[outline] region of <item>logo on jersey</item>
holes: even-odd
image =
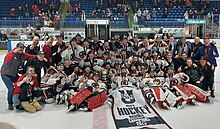
[[[87,54],[83,51],[82,50],[79,54],[80,57],[83,58],[85,58],[83,57]]]

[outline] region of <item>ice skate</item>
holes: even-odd
[[[192,105],[199,106],[197,102],[193,99],[192,99],[190,103]]]
[[[67,109],[67,113],[71,111],[75,110],[75,105],[71,104],[72,105],[69,105]]]
[[[162,104],[162,108],[169,110],[171,108],[166,104],[168,103],[163,102]]]
[[[181,101],[183,102],[178,103],[176,107],[178,110],[183,108],[184,106],[187,102],[185,101]]]
[[[213,104],[213,102],[208,96],[206,99],[207,104],[208,103]]]

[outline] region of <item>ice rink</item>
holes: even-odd
[[[66,113],[66,106],[62,105],[48,104],[43,107],[43,110],[33,114],[28,113],[24,111],[19,111],[15,110],[11,111],[7,110],[6,93],[6,88],[1,79],[0,82],[0,122],[6,122],[14,126],[18,129],[115,129],[115,125],[111,114],[111,110],[110,105],[106,104],[98,108],[92,112],[76,111],[77,112]],[[216,98],[211,98],[215,104],[206,104],[198,102],[199,106],[193,106],[187,105],[182,109],[178,110],[172,107],[171,110],[165,110],[156,108],[159,113],[170,126],[174,129],[220,129],[220,66],[216,68],[215,80],[216,94],[215,92]],[[2,64],[3,60],[6,53],[0,53],[0,67]],[[220,59],[217,59],[219,66],[220,64]]]

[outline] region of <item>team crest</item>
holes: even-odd
[[[126,104],[131,104],[135,102],[135,99],[133,95],[133,91],[131,90],[119,90],[119,91],[121,94],[121,98],[122,102],[124,102]]]

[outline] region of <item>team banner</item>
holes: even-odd
[[[171,128],[156,111],[153,106],[146,102],[145,99],[142,94],[142,91],[135,88],[127,87],[122,87],[124,88],[117,89],[110,95],[113,99],[112,110],[112,114],[115,122],[116,128],[121,129],[130,129],[145,128],[149,128],[170,129]]]

